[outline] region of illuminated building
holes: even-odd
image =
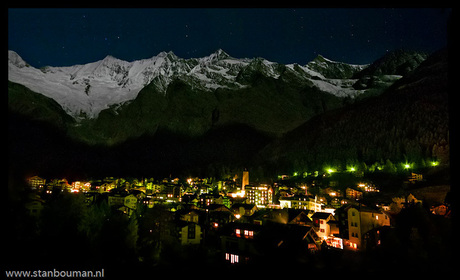
[[[248,184],[249,186],[249,172],[245,169],[243,172],[242,185],[242,189],[240,190],[245,191],[245,188]]]
[[[352,188],[347,188],[346,191],[346,196],[347,198],[356,199],[362,199],[363,197],[363,192]]]
[[[249,203],[257,205],[259,207],[264,207],[272,203],[273,199],[273,189],[268,185],[262,185],[256,186],[250,185],[246,185],[246,191],[245,189],[247,199],[249,200]]]
[[[46,182],[46,180],[37,176],[30,177],[27,181],[29,185],[33,189],[38,189],[44,186]]]
[[[312,215],[311,219],[313,220],[313,225],[315,229],[318,236],[319,237],[325,239],[329,236],[335,234],[333,233],[338,233],[338,229],[336,226],[335,220],[334,216],[330,213],[322,212],[316,212],[316,213]]]
[[[358,186],[358,188],[366,192],[379,192],[379,189],[372,184],[364,183],[359,183]]]
[[[411,174],[408,178],[408,181],[412,184],[416,184],[414,183],[419,182],[423,181],[423,174],[419,174],[411,172]]]
[[[223,200],[222,196],[218,195],[210,194],[207,193],[205,194],[200,195],[200,203],[201,207],[205,207],[210,205],[213,204],[223,204]]]
[[[279,200],[281,208],[299,209],[304,210],[310,210],[314,212],[321,212],[321,208],[322,204],[317,198],[316,195],[314,198],[310,196],[299,195],[298,197],[297,195],[293,197],[288,197],[280,198]]]
[[[343,209],[346,213],[346,219],[345,223],[347,227],[348,236],[344,236],[341,231],[342,238],[347,239],[345,242],[345,245],[353,249],[363,250],[365,246],[364,240],[365,236],[369,231],[377,229],[384,226],[390,226],[390,220],[388,216],[380,211],[365,207],[348,206]],[[338,217],[344,218],[345,214]]]

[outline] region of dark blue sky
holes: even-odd
[[[15,51],[34,67],[51,66],[63,66],[93,62],[101,59],[109,54],[121,59],[129,61],[152,57],[162,51],[172,51],[181,58],[203,57],[221,48],[234,57],[243,58],[263,57],[274,62],[306,64],[319,54],[334,60],[357,64],[371,63],[388,51],[401,48],[431,53],[447,45],[447,21],[451,13],[451,9],[269,9],[119,9],[8,9],[8,48]]]

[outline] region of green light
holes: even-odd
[[[333,173],[334,171],[334,170],[330,168],[328,169],[327,170],[328,173]]]
[[[437,161],[432,161],[431,164],[433,166],[438,166],[439,164],[439,162]]]
[[[353,167],[351,167],[350,170],[351,171],[353,172],[357,170]]]
[[[409,169],[410,167],[410,165],[409,164],[405,164],[404,167],[405,169]]]

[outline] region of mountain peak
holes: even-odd
[[[8,59],[9,63],[13,64],[14,65],[17,67],[21,68],[28,65],[15,51],[9,50],[8,53]]]
[[[115,57],[111,55],[107,55],[103,60],[105,61],[116,60],[120,60]]]
[[[222,49],[220,48],[213,53],[216,55],[218,56],[216,57],[222,58],[226,58],[230,56]]]
[[[101,62],[102,65],[109,65],[116,64],[124,62],[124,61],[117,58],[111,55],[107,55]]]
[[[231,57],[223,50],[219,48],[219,49],[215,51],[215,52],[208,56],[203,58],[204,61],[206,62],[217,61],[229,58]]]
[[[320,54],[318,54],[318,56],[312,61],[319,62],[325,62],[336,63],[336,62],[326,58]]]
[[[176,60],[180,58],[172,51],[165,52],[167,51],[163,51],[161,52],[155,56],[153,57],[156,58],[161,58],[163,59]]]

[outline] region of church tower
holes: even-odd
[[[242,184],[242,188],[243,192],[245,190],[245,186],[248,185],[249,185],[249,173],[247,169],[245,168],[243,171]]]

